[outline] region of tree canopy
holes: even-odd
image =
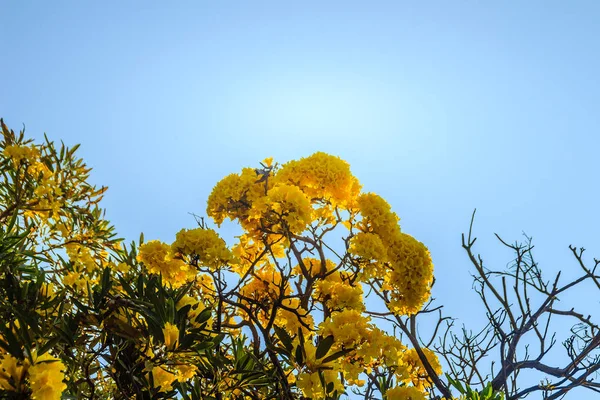
[[[489,324],[479,334],[454,334],[451,321],[429,298],[434,281],[432,258],[426,246],[400,229],[398,216],[380,195],[364,192],[344,160],[321,152],[282,164],[270,159],[219,180],[207,200],[206,217],[197,217],[195,227],[174,233],[172,244],[153,240],[127,244],[117,237],[114,227],[105,219],[100,203],[105,189],[88,184],[90,169],[76,155],[76,147],[58,146],[50,140],[37,144],[2,124],[0,202],[0,316],[6,323],[0,325],[0,391],[3,398],[168,399],[323,399],[355,398],[395,400],[437,398],[493,399],[518,398],[537,391],[555,399],[579,385],[598,390],[593,378],[598,368],[598,328],[589,317],[554,306],[558,295],[589,280],[600,288],[595,266],[588,269],[577,250],[573,250],[584,275],[569,284],[546,284],[530,255],[531,247],[510,246],[517,253],[516,265],[509,271],[489,271],[474,253],[471,231],[463,244],[475,268],[476,288],[488,311]],[[567,349],[571,360],[565,367],[551,368],[541,360],[552,344],[540,322],[550,314],[577,319],[578,335]],[[542,385],[524,386],[515,382],[522,369],[537,369],[556,379]],[[531,334],[538,336],[541,349],[536,359],[520,352],[520,339]],[[227,218],[243,231],[229,245],[217,231]],[[419,319],[433,320],[429,339],[418,334]],[[496,369],[484,373],[481,360],[500,354]],[[540,307],[534,305],[530,292],[535,290],[541,297]]]

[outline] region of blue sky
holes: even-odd
[[[80,153],[94,169],[92,181],[110,186],[104,204],[122,236],[134,240],[142,230],[146,237],[172,241],[177,230],[195,225],[190,213],[204,214],[206,197],[221,177],[271,156],[282,162],[323,150],[347,160],[367,191],[375,191],[388,199],[402,219],[402,228],[429,246],[436,266],[436,296],[449,313],[474,326],[483,321],[471,285],[469,263],[460,246],[460,234],[467,229],[472,210],[477,207],[476,231],[479,249],[491,265],[504,266],[511,258],[493,238],[494,231],[513,242],[523,231],[532,235],[537,246],[537,257],[544,271],[572,275],[577,270],[566,246],[574,244],[588,248],[588,259],[600,257],[597,160],[600,94],[600,3],[580,1],[478,2],[306,2],[290,4],[275,2],[175,2],[168,7],[158,2],[4,2],[0,6],[1,89],[0,114],[14,130],[25,124],[30,135],[83,144]],[[583,290],[567,299],[597,309],[596,293]]]

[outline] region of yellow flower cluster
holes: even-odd
[[[25,215],[29,217],[39,216],[45,222],[48,218],[52,217],[57,220],[60,216],[61,209],[65,202],[63,190],[59,183],[59,179],[56,174],[51,171],[41,159],[40,147],[32,145],[12,145],[5,148],[3,154],[12,159],[16,166],[26,165],[22,175],[23,180],[27,176],[38,180],[33,188],[33,196],[25,206],[26,210]]]
[[[231,174],[224,178],[215,186],[208,199],[207,204],[207,214],[213,218],[217,224],[221,224],[225,218],[238,219],[244,227],[248,217],[248,213],[254,201],[261,197],[266,195],[269,187],[269,180],[267,179],[263,182],[259,182],[259,178],[255,170],[248,168],[244,168],[241,174]]]
[[[193,258],[197,257],[199,264],[215,269],[230,263],[234,260],[231,252],[227,247],[225,242],[213,229],[197,228],[190,230],[184,229],[177,233],[175,242],[172,245],[172,249],[177,253]]]
[[[327,398],[328,393],[332,393],[337,390],[339,393],[343,393],[345,388],[339,378],[339,372],[332,370],[324,370],[320,371],[300,373],[297,378],[297,385],[303,392],[304,396],[313,400],[321,400]],[[332,388],[328,392],[327,387],[332,384]],[[324,385],[322,383],[320,374],[322,374]]]
[[[412,383],[414,387],[421,391],[423,391],[432,385],[424,366],[419,357],[415,349],[408,349],[403,356],[403,360],[406,365],[408,370],[409,378],[405,380],[405,383]],[[426,348],[421,349],[424,353],[427,360],[437,375],[442,374],[442,368],[436,355],[430,350]]]
[[[346,309],[341,311],[332,313],[331,317],[320,324],[320,333],[325,337],[333,334],[336,346],[347,348],[353,348],[362,344],[368,336],[369,328],[371,327],[370,318],[363,315],[361,311],[352,309]]]
[[[179,287],[189,281],[193,280],[195,276],[195,271],[181,259],[174,258],[174,256],[170,246],[159,241],[154,240],[143,244],[139,248],[138,261],[143,262],[150,273],[162,275],[162,279],[167,283],[175,287]]]
[[[261,226],[261,222],[265,222],[269,229],[275,232],[284,234],[289,231],[294,234],[301,234],[312,220],[312,207],[309,199],[297,186],[289,185],[277,185],[268,191],[266,196],[259,199],[255,202],[248,220],[256,223],[256,226]]]
[[[208,199],[207,214],[213,218],[218,225],[226,218],[237,220],[248,233],[258,237],[266,231],[273,233],[285,233],[284,225],[292,234],[302,233],[311,222],[317,220],[332,221],[334,207],[348,208],[352,207],[360,190],[360,185],[357,179],[352,175],[348,164],[339,158],[320,152],[308,157],[286,163],[278,170],[271,166],[266,170],[243,169],[241,174],[232,174],[226,177],[215,186]]]
[[[175,365],[157,365],[151,368],[151,373],[154,387],[159,389],[162,392],[167,392],[173,389],[172,385],[177,381],[182,382],[188,381],[196,375],[197,369],[194,365],[184,364],[177,364]]]
[[[268,158],[259,169],[244,168],[240,173],[227,176],[214,187],[207,201],[207,213],[219,225],[227,218],[238,222],[243,231],[236,244],[229,248],[213,229],[203,228],[179,231],[172,246],[155,241],[140,245],[138,258],[152,274],[162,274],[164,280],[175,287],[201,278],[192,267],[225,268],[218,272],[239,280],[233,290],[239,303],[227,302],[221,318],[225,330],[238,321],[238,326],[250,324],[257,331],[274,329],[281,345],[290,346],[275,327],[283,328],[296,347],[284,368],[290,375],[289,382],[306,397],[314,400],[325,399],[335,390],[343,392],[346,385],[364,386],[366,375],[379,367],[391,368],[398,386],[389,390],[383,398],[395,400],[424,399],[429,386],[418,357],[399,340],[375,325],[376,315],[366,313],[365,298],[371,289],[380,290],[390,311],[399,315],[415,314],[428,299],[433,278],[433,265],[428,249],[414,238],[401,232],[398,216],[384,199],[373,193],[361,193],[361,186],[344,160],[322,153],[279,165]],[[167,363],[150,368],[155,387],[167,392],[182,374],[181,370]],[[177,311],[189,304],[188,319],[193,322],[208,303],[215,300],[213,291],[204,298],[185,296],[176,305]],[[330,337],[334,338],[329,354],[343,350],[344,355],[325,364],[322,357],[317,359],[314,341]],[[325,244],[325,235],[339,227],[345,232],[345,253],[338,253],[339,249]],[[179,329],[168,322],[162,331],[167,350],[174,350],[178,347]],[[223,380],[223,392],[242,398],[243,394],[227,384],[227,379]],[[434,354],[426,350],[426,355],[437,373],[440,365]],[[323,312],[322,322],[316,326],[313,313]],[[298,356],[302,345],[303,360]],[[195,295],[202,294],[197,285]]]
[[[426,400],[425,393],[414,387],[410,386],[398,386],[388,390],[386,394],[386,400]]]
[[[383,279],[382,290],[389,290],[391,294],[391,300],[388,305],[389,309],[395,313],[403,315],[415,314],[429,298],[431,286],[433,279],[433,265],[428,249],[420,242],[409,235],[402,233],[398,224],[399,219],[386,201],[376,194],[368,193],[360,196],[358,200],[358,206],[362,219],[358,226],[361,231],[352,239],[350,252],[363,261],[364,266],[363,277],[367,279],[377,276]]]
[[[296,298],[284,299],[282,305],[286,308],[278,308],[277,315],[275,321],[276,325],[283,327],[290,333],[293,335],[298,333],[298,329],[302,331],[303,335],[309,335],[312,330],[314,330],[314,318],[300,305],[300,301]]]
[[[283,165],[281,169],[277,174],[275,178],[277,182],[285,183],[297,186],[311,199],[319,199],[326,202],[343,207],[350,206],[360,191],[361,186],[357,179],[351,174],[349,164],[341,159],[322,152],[318,152],[308,157],[291,161]]]
[[[21,392],[24,390],[25,380],[28,378],[31,390],[31,398],[35,400],[59,400],[66,387],[64,381],[64,366],[59,359],[52,356],[48,353],[36,357],[34,352],[33,357],[34,361],[32,365],[28,360],[21,361],[8,354],[3,354],[0,366],[0,389],[15,392]]]
[[[3,152],[4,156],[12,159],[15,165],[19,166],[24,161],[30,164],[35,163],[39,157],[40,153],[38,148],[33,145],[9,145],[5,147]]]
[[[32,399],[37,400],[60,400],[63,391],[67,388],[64,382],[64,366],[60,360],[46,353],[41,356],[35,358],[35,363],[29,369],[29,379],[32,391]]]
[[[0,366],[0,388],[9,391],[21,391],[23,387],[24,382],[29,365],[28,359],[22,362],[16,358],[9,354],[4,354]]]
[[[386,276],[385,283],[391,287],[391,300],[388,306],[390,310],[398,314],[407,315],[417,313],[430,296],[430,291],[433,278],[433,266],[430,254],[426,246],[412,237],[412,236],[402,233],[394,245],[390,250],[392,262],[392,271]]]
[[[157,274],[162,274],[163,280],[174,287],[179,287],[187,282],[198,280],[200,290],[205,289],[211,289],[212,284],[204,279],[202,274],[197,274],[196,266],[206,266],[214,270],[234,262],[236,258],[226,245],[225,241],[212,229],[204,228],[189,229],[184,229],[177,233],[175,242],[170,246],[160,241],[150,241],[139,246],[138,261],[143,262],[150,273]]]
[[[77,243],[69,243],[65,245],[67,254],[75,269],[79,271],[84,271],[91,274],[99,267],[98,262],[94,257],[90,249]]]
[[[282,289],[282,277],[280,272],[276,270],[270,265],[266,265],[266,266],[254,272],[252,279],[241,288],[240,293],[245,298],[254,300],[256,303],[265,304],[273,302],[282,294],[289,294],[291,289],[286,284]]]
[[[363,289],[359,282],[352,284],[342,278],[343,274],[337,271],[330,274],[324,279],[317,282],[315,288],[314,297],[320,300],[332,310],[340,310],[347,309],[364,310],[363,296]]]
[[[88,294],[88,288],[94,285],[97,281],[97,279],[93,279],[89,277],[89,275],[76,271],[72,271],[64,275],[62,279],[62,284],[71,289],[78,294]]]
[[[357,358],[361,360],[364,365],[368,367],[372,367],[380,365],[395,366],[397,377],[401,379],[408,377],[408,372],[404,367],[403,357],[407,348],[398,338],[390,335],[378,328],[372,328],[368,333],[365,341],[361,347],[356,353]]]
[[[374,233],[362,232],[358,232],[351,240],[351,247],[350,251],[364,260],[368,262],[372,261],[376,262],[381,260],[386,261],[388,258],[386,248],[380,236]]]
[[[363,219],[359,225],[360,231],[376,233],[386,245],[393,241],[400,231],[398,223],[400,219],[395,213],[391,211],[391,206],[379,195],[372,193],[366,193],[359,196],[358,201],[358,208]]]

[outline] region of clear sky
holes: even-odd
[[[220,178],[272,155],[279,163],[323,150],[346,159],[366,189],[383,195],[401,217],[402,229],[430,247],[436,268],[436,296],[449,312],[474,327],[483,322],[471,284],[469,263],[460,246],[460,234],[467,229],[472,209],[478,209],[475,227],[481,242],[478,248],[491,265],[504,266],[511,256],[493,239],[494,231],[513,242],[523,231],[533,236],[542,269],[552,274],[563,268],[567,276],[577,271],[567,246],[572,243],[589,249],[588,259],[599,257],[598,166],[600,107],[600,3],[595,1],[315,2],[168,2],[47,2],[5,1],[0,4],[0,114],[14,130],[25,124],[29,135],[82,144],[80,153],[93,168],[93,182],[110,186],[104,204],[122,236],[133,240],[143,231],[146,237],[172,241],[177,230],[195,225],[190,213],[204,214],[207,195]],[[597,293],[582,291],[569,300],[598,309]]]

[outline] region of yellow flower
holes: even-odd
[[[260,181],[259,177],[254,169],[250,168],[244,168],[240,174],[231,174],[221,180],[213,189],[207,201],[207,215],[213,218],[219,226],[225,218],[238,219],[243,226],[247,226],[247,221],[248,213],[254,201],[261,197],[265,196],[270,180]]]
[[[154,240],[143,244],[139,248],[138,261],[142,261],[150,273],[162,275],[164,281],[174,287],[179,287],[195,278],[195,272],[183,261],[178,259],[174,259],[170,245]]]
[[[177,380],[181,382],[184,382],[189,380],[193,378],[196,374],[198,369],[195,365],[189,364],[182,364],[177,366]]]
[[[338,372],[333,370],[326,370],[322,371],[325,387],[323,387],[319,373],[320,372],[300,373],[298,376],[297,381],[297,385],[302,391],[305,397],[310,398],[313,400],[320,400],[325,399],[328,393],[332,393],[337,390],[340,394],[344,391],[344,387],[338,376]],[[333,387],[331,391],[327,392],[326,387],[333,382]]]
[[[412,382],[413,386],[420,390],[424,390],[430,387],[432,384],[428,374],[415,349],[410,349],[405,351],[402,358],[403,363],[407,365],[409,377],[405,379],[405,383]],[[426,348],[422,348],[423,353],[436,374],[440,375],[442,372],[442,368],[439,362],[438,358],[434,352]]]
[[[29,365],[28,361],[21,362],[16,358],[6,353],[2,359],[0,366],[0,388],[9,391],[18,391],[22,390],[22,384]]]
[[[171,350],[175,348],[177,345],[179,337],[179,330],[176,325],[167,322],[163,329],[163,333],[166,347]]]
[[[128,264],[124,262],[120,262],[113,268],[122,273],[125,274],[129,272],[131,268]]]
[[[374,260],[375,261],[387,261],[387,253],[386,248],[381,239],[378,235],[371,233],[360,232],[351,239],[350,253],[358,256],[368,261]]]
[[[392,242],[400,233],[399,218],[395,213],[391,211],[391,206],[379,195],[372,193],[366,193],[359,196],[358,201],[358,208],[363,218],[358,227],[364,232],[371,232],[379,235],[384,244]]]
[[[350,309],[345,309],[341,311],[332,313],[331,317],[324,321],[320,325],[320,333],[325,337],[333,334],[335,340],[334,344],[338,346],[343,346],[347,348],[351,348],[362,344],[368,336],[368,331],[370,327],[370,317],[364,316],[361,311]]]
[[[426,246],[409,235],[401,233],[388,249],[391,270],[384,278],[384,284],[391,288],[390,296],[391,300],[388,304],[390,311],[398,314],[409,315],[418,312],[425,302],[429,299],[431,287],[433,280],[433,265],[430,254]]]
[[[352,309],[363,310],[365,307],[362,299],[363,289],[359,282],[352,285],[347,281],[344,281],[340,273],[336,272],[329,275],[323,280],[319,281],[315,286],[314,297],[324,303],[332,310]]]
[[[48,352],[38,357],[34,356],[35,364],[29,368],[29,379],[32,391],[32,399],[37,400],[60,400],[63,391],[67,388],[64,382],[64,366],[60,360],[52,356]]]
[[[177,233],[175,242],[172,245],[173,251],[191,257],[197,257],[200,264],[205,265],[213,269],[216,269],[232,262],[234,258],[232,253],[227,247],[225,242],[214,230],[210,229],[197,228],[190,230],[184,229]]]
[[[55,291],[54,284],[52,283],[45,283],[40,289],[40,294],[45,297],[46,297],[50,300],[54,298],[55,296]]]
[[[279,233],[284,233],[288,231],[295,234],[301,234],[312,220],[312,206],[309,199],[298,187],[290,185],[278,185],[268,191],[267,196],[254,203],[249,221],[260,221],[259,225],[265,225],[270,227],[270,229]]]
[[[273,163],[273,157],[267,157],[269,158],[265,158],[262,163],[266,166],[269,167],[271,167]]]
[[[416,388],[407,386],[400,386],[389,389],[386,394],[386,400],[426,400],[425,394]]]
[[[162,366],[154,366],[151,371],[154,385],[154,387],[159,389],[162,392],[167,392],[172,390],[172,385],[177,379],[177,375],[167,370]]]
[[[360,185],[357,179],[351,174],[349,164],[340,158],[322,152],[318,152],[308,157],[286,163],[282,167],[275,177],[276,183],[291,184],[297,186],[311,199],[320,199],[335,205],[348,206],[353,203],[360,190]]]
[[[32,145],[28,146],[18,145],[10,145],[5,147],[3,153],[6,157],[11,158],[18,167],[24,160],[32,164],[39,156],[39,151],[36,146]]]

